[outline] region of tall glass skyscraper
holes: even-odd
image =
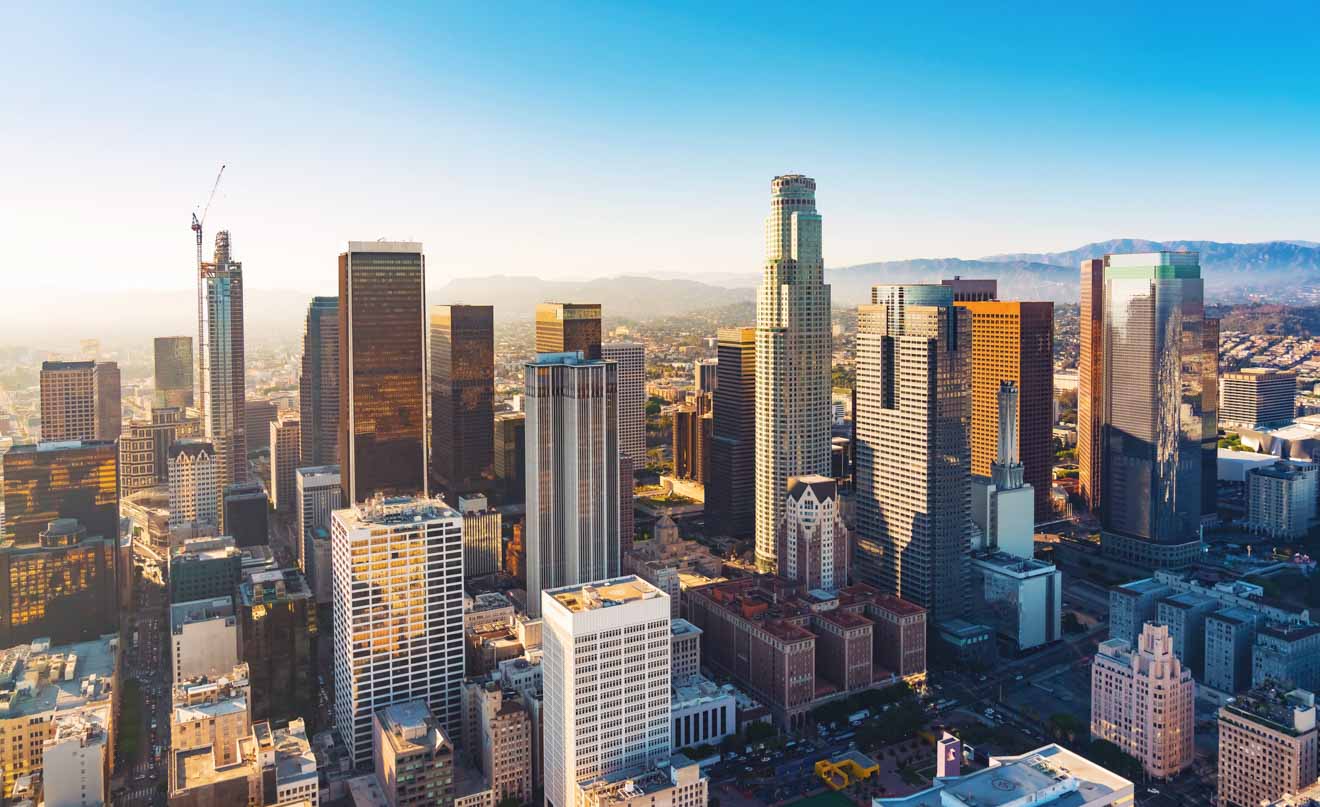
[[[754,481],[755,459],[756,368],[755,354],[756,329],[748,327],[720,328],[717,334],[718,362],[715,366],[717,379],[713,395],[713,432],[711,440],[711,478],[706,485],[706,517],[711,526],[739,539],[753,535],[755,507]]]
[[[435,493],[456,507],[459,495],[494,490],[494,358],[493,305],[436,305],[430,311],[431,474]]]
[[[299,392],[301,431],[301,463],[304,467],[338,464],[339,428],[339,345],[338,298],[317,296],[310,302],[306,316],[299,382]]]
[[[1202,518],[1213,514],[1217,434],[1218,320],[1205,318],[1203,285],[1197,252],[1160,252],[1105,256],[1103,270],[1101,430],[1102,475],[1101,496],[1102,545],[1107,554],[1144,567],[1186,566],[1199,553]]]
[[[154,385],[153,408],[177,407],[184,408],[194,406],[193,345],[192,338],[188,336],[172,336],[154,338]]]
[[[816,209],[814,179],[793,173],[772,179],[772,209],[765,223],[766,257],[762,282],[758,290],[756,319],[755,548],[757,567],[764,571],[774,571],[777,529],[782,517],[788,477],[830,473],[831,445],[830,423],[832,338],[830,316],[830,287],[823,282],[822,220]]]
[[[228,231],[216,233],[214,261],[200,266],[199,302],[198,371],[205,435],[213,444],[218,455],[220,489],[247,479],[247,439],[246,434],[244,308],[242,263],[232,261]]]

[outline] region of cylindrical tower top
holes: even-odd
[[[813,198],[816,187],[815,179],[799,174],[788,174],[775,177],[772,181],[772,196],[777,197],[787,196]]]

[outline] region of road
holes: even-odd
[[[136,577],[134,589],[134,610],[128,616],[124,632],[126,649],[122,656],[121,681],[138,681],[142,700],[138,751],[133,759],[119,759],[112,785],[115,795],[113,802],[124,807],[162,807],[166,802],[166,794],[161,786],[167,779],[165,767],[154,759],[155,747],[169,748],[169,664],[164,645],[168,637],[168,598],[165,589]],[[136,643],[132,639],[134,630],[138,635]]]

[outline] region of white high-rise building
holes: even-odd
[[[377,497],[371,501],[332,513],[333,671],[335,682],[334,712],[339,732],[356,765],[372,759],[372,714],[381,707],[416,699],[424,700],[447,733],[457,733],[461,727],[461,682],[464,671],[462,574],[462,516],[439,499]]]
[[[777,560],[779,575],[802,584],[805,588],[835,591],[847,585],[851,546],[848,530],[844,522],[835,480],[829,477],[812,475],[790,478],[786,494],[785,509],[779,533]]]
[[[539,616],[542,590],[619,576],[621,569],[620,481],[616,393],[616,362],[581,358],[578,353],[546,353],[525,365],[526,446],[525,450],[527,579],[527,603],[532,616]]]
[[[1035,492],[1032,486],[1024,482],[1024,469],[1018,454],[1017,425],[1019,392],[1015,381],[1001,381],[997,396],[998,410],[998,439],[996,459],[991,462],[991,477],[974,477],[972,484],[972,519],[979,529],[977,549],[1002,552],[1021,558],[1034,557],[1034,532]]]
[[[242,264],[231,260],[229,232],[221,231],[216,234],[214,262],[199,265],[198,304],[198,346],[197,357],[201,407],[206,437],[212,441],[218,456],[220,490],[248,478],[246,428],[244,306]]]
[[[971,314],[953,304],[952,287],[939,285],[875,286],[871,305],[860,306],[857,339],[856,440],[856,546],[854,578],[929,609],[934,622],[960,617],[965,608],[968,555],[975,528],[971,519],[970,428],[972,407],[971,384]]]
[[[553,807],[571,807],[577,803],[577,784],[635,768],[651,768],[671,755],[671,624],[669,596],[640,578],[629,576],[541,591],[543,634],[543,745],[545,802]]]
[[[184,527],[219,527],[221,516],[221,475],[220,460],[212,443],[207,440],[191,438],[175,442],[168,450],[169,490],[169,527],[171,531]]]
[[[822,220],[815,207],[815,180],[795,173],[772,179],[772,210],[766,220],[766,258],[762,283],[758,289],[756,323],[755,551],[758,568],[767,571],[775,569],[776,534],[782,514],[787,481],[790,476],[829,475],[831,454],[830,413],[832,340],[830,287],[823,283]]]
[[[646,399],[645,384],[645,345],[634,342],[602,344],[602,359],[615,361],[617,365],[618,433],[619,449],[622,455],[632,461],[635,470],[646,466],[646,436],[645,413]]]

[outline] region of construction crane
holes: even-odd
[[[195,211],[193,212],[191,228],[196,236],[197,266],[200,278],[200,273],[203,255],[203,227],[206,217],[219,185],[226,166],[222,163],[201,216],[200,221]]]

